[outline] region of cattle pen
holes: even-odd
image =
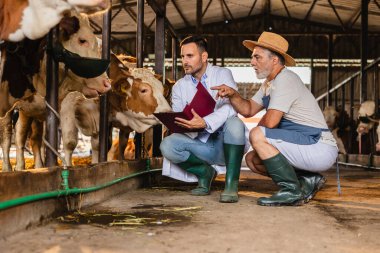
[[[36,0],[14,2],[5,0],[0,5],[0,155],[0,252],[43,252],[47,253],[86,252],[270,252],[380,252],[380,104],[380,1],[376,0],[122,0],[55,1],[57,6],[44,1],[35,6]],[[279,189],[270,178],[251,172],[243,158],[239,183],[239,201],[235,203],[220,203],[219,198],[225,186],[225,175],[219,174],[213,179],[209,196],[194,196],[189,194],[196,184],[183,182],[163,175],[163,159],[160,148],[161,141],[169,132],[152,114],[171,110],[171,88],[183,75],[180,41],[189,35],[202,35],[208,42],[208,63],[231,69],[240,94],[245,98],[251,98],[261,87],[262,81],[258,80],[251,65],[250,52],[241,43],[245,40],[257,40],[263,31],[281,34],[289,43],[288,53],[296,59],[295,71],[305,71],[307,78],[302,80],[314,96],[339,147],[339,155],[334,165],[322,174],[328,181],[309,203],[300,206],[266,207],[257,205],[258,198],[271,196]],[[251,118],[240,117],[249,129],[255,128],[264,111]],[[235,71],[249,68],[250,75]]]

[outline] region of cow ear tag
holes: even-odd
[[[101,75],[108,69],[110,62],[109,60],[86,57],[83,57],[66,49],[59,43],[53,47],[53,56],[57,61],[62,62],[75,74],[81,77],[86,78],[93,78]]]

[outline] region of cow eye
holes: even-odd
[[[79,43],[82,44],[86,43],[88,41],[84,39],[79,39]]]
[[[149,89],[141,89],[141,93],[146,93],[148,90]]]

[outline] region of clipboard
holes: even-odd
[[[175,117],[183,118],[187,120],[191,120],[193,116],[190,109],[193,109],[202,118],[212,113],[214,110],[216,103],[214,99],[200,82],[199,82],[197,86],[197,91],[192,100],[191,103],[186,105],[182,112],[174,112],[154,113],[154,117],[155,116],[168,128],[170,132],[175,133],[198,132],[205,130],[203,129],[190,129],[180,126],[175,123]]]

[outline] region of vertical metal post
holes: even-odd
[[[172,79],[176,81],[177,79],[177,71],[178,73],[177,66],[177,41],[175,37],[172,37]]]
[[[311,83],[310,81],[311,85],[310,83],[311,87],[310,86],[311,90],[311,92],[315,97],[315,91],[316,93],[315,87],[315,83],[314,85],[315,80],[315,76],[314,63],[314,58],[311,58],[311,64],[310,62],[311,68]]]
[[[373,81],[374,85],[375,95],[374,100],[375,98],[375,109],[376,107],[375,111],[376,115],[379,115],[380,113],[380,106],[379,102],[380,97],[379,96],[380,88],[380,84],[378,80],[379,74],[379,69],[378,64],[375,64],[374,67],[374,76]]]
[[[354,91],[355,89],[354,84],[355,86],[354,78],[351,78],[350,83],[350,114],[350,118],[353,119],[353,113],[354,107],[353,109],[354,103]],[[353,131],[356,131],[351,127],[350,126],[349,142],[348,153],[352,153],[352,144],[353,140],[352,135],[353,135]]]
[[[360,103],[364,102],[367,98],[367,74],[365,70],[363,69],[367,66],[368,48],[368,0],[362,0],[361,3],[361,80],[360,99]]]
[[[143,42],[144,34],[144,0],[138,0],[137,3],[137,27],[136,46],[137,67],[142,69],[143,65],[143,52],[144,40]],[[143,141],[142,142],[143,137],[141,133],[136,133],[134,138],[135,148],[135,159],[140,159],[142,155],[142,153],[143,147],[142,149]]]
[[[329,91],[332,87],[332,68],[333,50],[333,36],[334,35],[330,34],[328,36],[328,60],[327,79],[327,90],[328,94],[327,99],[327,106],[329,106],[331,105],[332,95]]]
[[[155,0],[161,11],[160,13],[156,13],[155,41],[155,67],[154,69],[156,73],[162,75],[165,81],[165,69],[164,65],[165,57],[165,27],[166,5],[167,0]],[[162,138],[162,125],[154,126],[153,133],[153,152],[152,150],[153,157],[161,156],[161,152],[159,148]]]
[[[103,94],[100,98],[100,115],[99,138],[99,162],[103,162],[107,161],[107,155],[109,147],[109,133],[108,110],[109,105],[108,102],[108,94]],[[102,41],[102,58],[110,60],[110,44],[111,22],[111,12],[112,8],[109,8],[109,10],[103,14],[103,18]]]
[[[196,5],[196,32],[197,34],[201,34],[202,32],[202,0],[197,0]]]
[[[342,98],[341,102],[342,112],[345,110],[345,106],[346,94],[345,95],[346,91],[346,85],[343,85],[342,88]]]
[[[217,57],[218,47],[219,49],[218,44],[218,36],[214,36],[213,39],[214,45],[213,50],[214,48],[213,53],[213,65],[217,65]]]
[[[46,101],[54,110],[58,111],[58,71],[59,63],[53,59],[52,53],[47,53],[47,61],[46,70],[47,74],[46,79]],[[58,120],[52,111],[49,109],[47,110],[46,127],[46,132],[47,140],[52,147],[56,150],[58,149]],[[57,157],[51,149],[46,149],[46,158],[45,162],[47,167],[57,166]],[[54,27],[49,33],[47,37],[48,48],[52,49],[54,44],[58,37],[58,27]]]

